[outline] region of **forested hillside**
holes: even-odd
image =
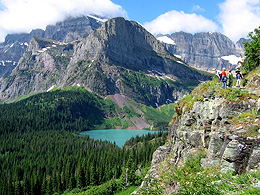
[[[13,103],[0,105],[0,162],[1,166],[0,187],[0,194],[50,194],[73,190],[83,191],[93,186],[97,186],[106,182],[113,182],[121,185],[111,189],[105,189],[112,193],[128,186],[140,184],[142,179],[141,175],[136,176],[135,173],[139,166],[141,170],[150,165],[152,155],[156,148],[166,141],[167,132],[133,138],[122,148],[118,147],[115,143],[111,143],[99,141],[95,141],[87,136],[83,137],[79,136],[79,132],[91,129],[104,128],[114,128],[115,126],[126,127],[132,124],[123,118],[139,117],[143,117],[147,120],[155,120],[155,124],[159,128],[165,128],[172,109],[170,105],[156,109],[136,104],[139,108],[143,110],[142,114],[135,112],[132,107],[125,106],[121,109],[109,98],[103,99],[87,91],[81,87],[71,87],[64,90],[56,90],[49,92],[38,94]]]
[[[133,125],[130,119],[133,117],[143,118],[157,129],[165,129],[173,114],[174,110],[173,104],[156,109],[145,106],[144,105],[136,104],[142,110],[142,114],[135,112],[132,107],[125,106],[121,109],[109,98],[103,99],[87,91],[82,87],[71,87],[64,90],[59,90],[38,94],[11,104],[4,104],[0,105],[0,133],[48,130],[83,131],[93,129],[106,129],[119,127],[125,129]]]
[[[159,145],[164,144],[166,132],[162,138],[162,133],[156,134],[155,142],[150,142],[143,137],[143,144],[133,145],[127,149],[121,148],[111,143],[99,141],[95,141],[87,136],[83,137],[64,131],[39,131],[37,132],[18,133],[16,132],[1,134],[0,153],[1,172],[0,181],[0,194],[52,194],[56,192],[60,193],[74,189],[85,190],[89,187],[99,185],[112,179],[126,178],[128,178],[128,183],[118,182],[123,184],[121,188],[127,186],[140,184],[142,178],[135,176],[135,171],[139,166],[143,168],[150,165],[152,154]],[[126,168],[130,169],[126,176]]]

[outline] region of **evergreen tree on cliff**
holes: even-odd
[[[254,30],[254,31],[249,33],[249,38],[250,38],[248,42],[245,42],[244,47],[245,45],[245,63],[243,67],[244,72],[247,73],[260,65],[260,27],[259,27]]]

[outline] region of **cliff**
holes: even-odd
[[[156,152],[154,153],[150,171],[145,180],[135,194],[141,194],[148,189],[153,191],[156,190],[153,185],[162,190],[164,194],[169,194],[176,193],[181,190],[192,189],[192,184],[187,183],[194,182],[193,190],[207,190],[207,186],[212,189],[216,189],[219,193],[227,194],[223,186],[218,188],[216,184],[225,182],[229,185],[235,185],[228,181],[225,177],[229,177],[226,173],[241,174],[252,170],[256,171],[259,170],[260,154],[260,136],[259,132],[260,126],[260,112],[259,71],[253,75],[248,75],[250,81],[247,87],[243,89],[232,88],[222,89],[219,83],[215,80],[201,84],[189,95],[176,103],[175,107],[176,113],[169,127],[169,139],[167,144],[158,148]],[[180,173],[183,180],[186,173],[188,177],[193,178],[186,183],[180,180],[176,180],[178,174],[178,170],[185,170]],[[252,179],[250,184],[241,183],[237,184],[239,189],[250,186],[254,186],[258,179]],[[196,167],[189,159],[194,159],[197,155],[202,155],[199,161],[200,168]],[[187,166],[187,162],[190,163],[190,169],[181,168]],[[188,171],[198,168],[194,174]],[[218,178],[218,172],[223,177]],[[197,186],[194,177],[197,177]],[[248,177],[254,178],[252,175]]]
[[[171,41],[165,43],[168,50],[175,55],[179,57],[186,63],[193,67],[204,70],[208,71],[212,71],[212,69],[216,69],[220,70],[224,67],[227,69],[235,69],[240,58],[244,53],[243,42],[248,41],[245,39],[240,39],[236,44],[232,42],[229,38],[224,35],[220,33],[199,33],[193,34],[182,32],[177,32],[170,35],[158,35],[157,38],[163,41],[167,36]]]

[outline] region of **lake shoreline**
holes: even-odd
[[[90,130],[79,133],[80,136],[87,136],[87,135],[91,138],[95,140],[110,141],[108,142],[114,143],[114,142],[120,147],[122,147],[126,141],[133,137],[145,135],[149,133],[155,134],[153,133],[157,133],[160,131],[144,130],[126,129],[103,129],[101,130]]]

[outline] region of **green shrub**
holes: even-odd
[[[258,28],[257,28],[253,31],[255,32],[250,32],[249,35],[248,34],[250,40],[249,41],[244,43],[245,51],[245,64],[244,62],[242,68],[245,74],[246,73],[247,73],[254,69],[260,65],[260,35],[260,29]]]

